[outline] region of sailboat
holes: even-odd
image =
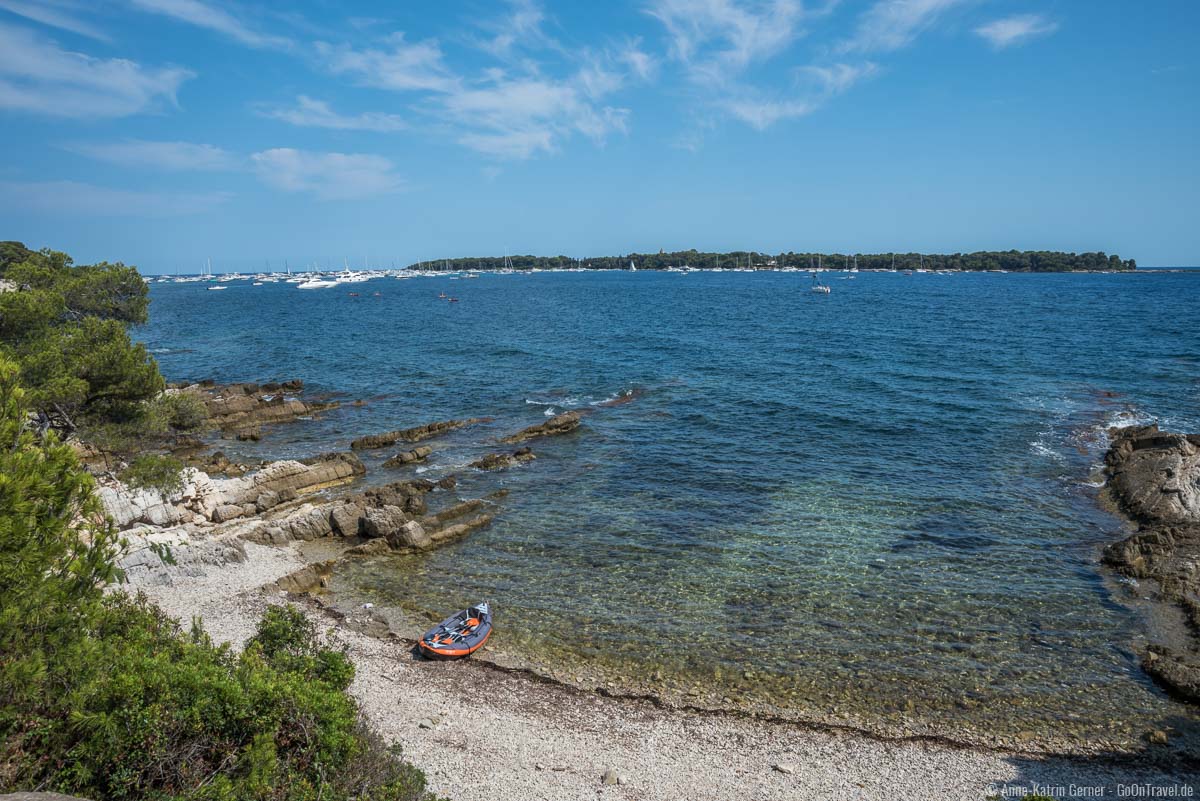
[[[218,281],[216,277],[212,275],[211,268],[211,259],[209,258],[206,262],[204,277],[205,282],[213,282]],[[210,291],[219,291],[227,289],[227,287],[216,283],[213,283],[206,288]]]
[[[629,267],[630,272],[637,271],[637,269],[633,260],[630,260]]]
[[[817,276],[817,272],[813,272],[812,275],[813,283],[811,289],[812,293],[825,294],[831,294],[831,288],[827,285],[821,283]]]

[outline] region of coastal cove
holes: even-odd
[[[229,458],[250,462],[342,450],[363,435],[458,418],[494,418],[432,440],[429,455],[392,470],[381,466],[401,448],[366,449],[367,483],[456,475],[461,499],[507,491],[491,525],[430,553],[375,557],[338,567],[330,581],[336,597],[351,605],[369,601],[393,616],[394,629],[417,628],[453,608],[487,597],[498,608],[497,659],[571,682],[675,699],[699,708],[744,708],[783,718],[970,741],[1132,749],[1150,729],[1195,730],[1196,715],[1163,695],[1140,671],[1135,650],[1149,625],[1140,607],[1123,603],[1120,582],[1099,565],[1100,548],[1121,538],[1123,522],[1096,505],[1098,474],[1109,426],[1153,421],[1173,430],[1200,431],[1200,344],[1188,321],[1200,274],[1041,275],[829,274],[830,296],[812,296],[806,274],[606,273],[384,279],[311,293],[238,281],[217,294],[195,285],[152,284],[151,323],[139,332],[169,379],[267,380],[301,376],[311,394],[348,402],[310,421],[264,429],[261,440],[220,442]],[[571,409],[588,412],[576,432],[529,443],[536,458],[496,473],[472,469],[472,461],[509,447],[497,439]]]

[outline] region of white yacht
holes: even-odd
[[[332,287],[338,285],[339,281],[335,280],[325,279],[317,277],[312,277],[296,285],[298,289],[319,289]]]

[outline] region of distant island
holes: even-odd
[[[641,253],[585,258],[525,255],[470,257],[418,262],[409,265],[407,269],[438,272],[455,272],[467,270],[500,270],[615,269],[662,270],[685,268],[735,270],[830,269],[893,270],[919,270],[1038,272],[1132,271],[1137,268],[1135,260],[1099,252],[1072,253],[1053,251],[990,251],[944,254],[900,253],[858,254],[789,252],[777,254],[743,251],[723,252],[702,252],[693,249],[673,252]]]

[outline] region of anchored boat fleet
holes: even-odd
[[[451,270],[447,261],[420,262],[413,268],[387,269],[377,268],[351,269],[347,262],[342,270],[334,271],[319,269],[315,263],[300,272],[293,272],[285,260],[283,272],[268,270],[251,274],[228,272],[218,275],[213,273],[211,260],[206,260],[199,275],[162,275],[148,280],[152,283],[203,283],[209,291],[225,291],[232,283],[249,281],[253,288],[276,283],[287,283],[304,290],[324,289],[388,278],[403,280],[420,277],[443,277],[453,280],[477,278],[486,273],[501,275],[526,275],[544,272],[589,272],[606,271],[586,266],[585,260],[577,260],[574,266],[568,267],[515,269],[506,256],[503,269],[488,270],[484,269]],[[846,257],[845,264],[838,267],[825,267],[818,256],[816,262],[804,267],[797,265],[778,265],[774,260],[761,264],[738,264],[734,267],[722,266],[697,267],[689,264],[674,265],[652,271],[683,275],[699,272],[759,272],[763,271],[797,273],[809,272],[812,278],[811,293],[828,296],[833,289],[819,277],[826,273],[839,273],[842,280],[854,279],[859,272],[857,257]],[[915,269],[876,269],[869,272],[887,273],[952,275],[962,271],[925,269],[922,258],[922,265]],[[637,265],[631,260],[623,272],[639,272]],[[1004,270],[989,270],[986,272],[1008,272]]]

